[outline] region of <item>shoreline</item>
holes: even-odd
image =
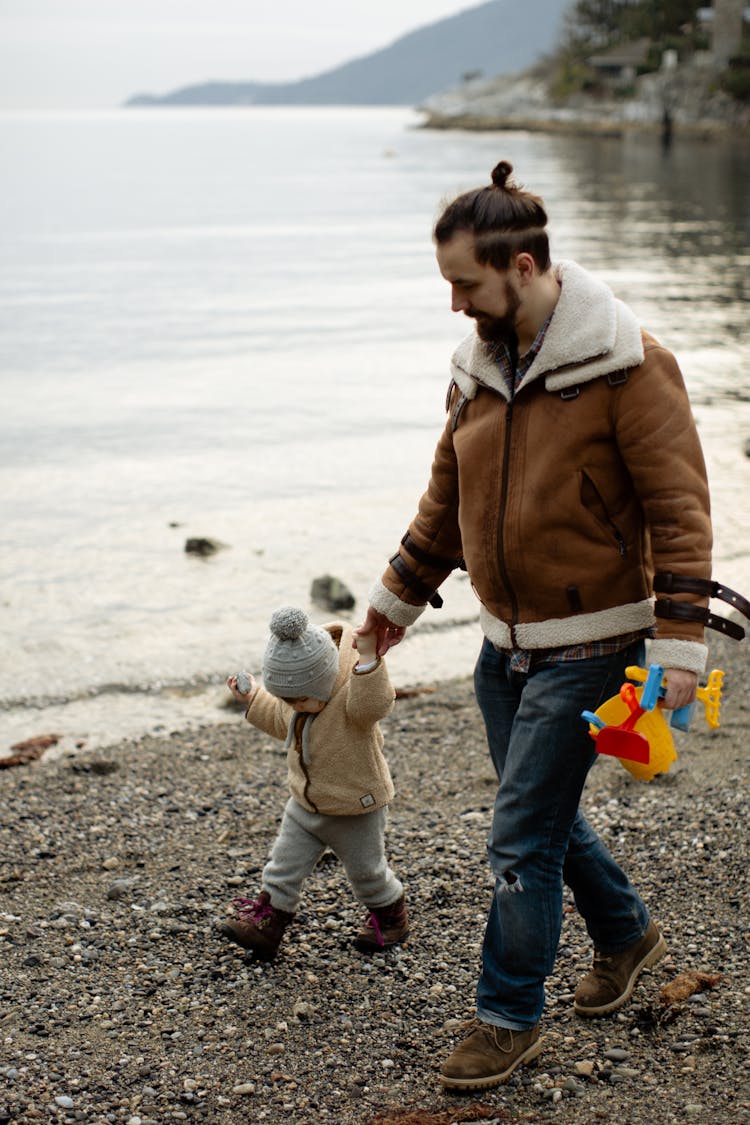
[[[612,89],[597,96],[579,92],[556,102],[549,93],[545,73],[537,69],[475,82],[433,96],[418,108],[425,118],[419,127],[429,129],[460,129],[479,132],[509,130],[579,136],[622,137],[641,134],[659,136],[665,149],[676,139],[750,141],[750,107],[715,89],[715,75],[711,69],[694,60],[676,67],[644,74],[635,79],[633,92],[618,97]]]
[[[428,130],[443,131],[456,130],[482,133],[512,131],[542,133],[553,135],[621,139],[625,137],[643,135],[663,139],[664,133],[662,123],[645,120],[614,120],[604,117],[596,119],[583,115],[566,118],[506,115],[486,115],[467,113],[451,114],[429,113],[418,128]],[[673,126],[669,144],[683,139],[708,142],[732,140],[750,144],[750,135],[738,134],[734,123],[708,120],[695,122],[681,122]]]
[[[5,805],[0,852],[0,924],[6,987],[0,990],[0,1123],[11,1125],[53,1120],[154,1125],[183,1120],[233,1125],[239,1120],[300,1125],[424,1125],[492,1117],[504,1121],[681,1125],[688,1119],[729,1125],[750,1111],[746,1066],[750,1049],[747,920],[750,843],[744,830],[750,718],[747,647],[710,634],[710,666],[725,667],[726,689],[721,728],[710,733],[702,721],[678,741],[679,760],[668,774],[648,784],[637,782],[612,758],[597,761],[582,802],[587,815],[634,880],[665,933],[670,954],[638,983],[632,1002],[609,1019],[583,1021],[572,1013],[572,992],[591,955],[585,928],[566,893],[563,932],[543,1018],[544,1049],[535,1065],[520,1068],[506,1085],[465,1099],[440,1091],[435,1071],[453,1046],[460,1021],[471,1016],[484,920],[491,890],[484,848],[495,786],[470,679],[430,685],[436,690],[401,699],[383,728],[397,792],[391,811],[388,848],[391,865],[405,884],[414,928],[407,945],[369,960],[350,947],[362,914],[334,857],[325,856],[306,884],[302,905],[274,965],[248,964],[214,929],[235,894],[253,896],[286,799],[284,750],[243,722],[239,711],[214,726],[162,734],[4,771]],[[717,985],[667,1009],[659,1000],[662,987],[690,969],[720,976]]]
[[[0,773],[5,759],[14,754],[17,743],[54,734],[56,741],[45,751],[43,761],[51,761],[70,753],[91,752],[158,733],[201,729],[223,722],[231,713],[231,698],[225,686],[225,677],[239,659],[227,644],[229,655],[224,670],[198,674],[182,680],[164,677],[151,684],[112,683],[56,698],[14,700],[6,703],[0,737]],[[481,632],[476,616],[454,615],[443,621],[421,623],[389,657],[390,676],[396,688],[405,691],[443,681],[442,671],[451,668],[452,679],[470,676],[481,644]],[[321,621],[336,617],[356,624],[359,619],[352,612],[322,613],[311,606],[310,612]],[[258,667],[252,653],[241,663],[251,669]]]

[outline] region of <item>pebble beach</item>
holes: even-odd
[[[721,728],[710,732],[698,714],[688,735],[677,735],[678,762],[650,784],[636,781],[613,759],[600,757],[587,782],[583,808],[644,896],[670,947],[666,959],[641,978],[630,1003],[610,1018],[586,1021],[573,1014],[572,994],[591,957],[590,942],[568,895],[555,974],[548,981],[543,1053],[502,1087],[461,1096],[441,1091],[436,1071],[471,1016],[484,922],[492,891],[484,850],[496,785],[469,679],[437,684],[400,698],[383,728],[397,793],[391,812],[388,847],[392,866],[404,883],[414,926],[407,945],[368,959],[351,946],[362,915],[335,857],[326,854],[306,886],[303,903],[275,964],[256,964],[216,933],[234,895],[253,896],[286,799],[284,749],[247,725],[232,705],[220,724],[36,761],[4,770],[0,858],[0,1125],[37,1122],[156,1125],[175,1122],[362,1125],[449,1125],[453,1122],[611,1123],[615,1125],[726,1125],[750,1121],[750,849],[747,830],[750,687],[746,646],[711,635],[710,666],[726,670]]]

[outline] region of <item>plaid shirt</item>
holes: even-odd
[[[622,650],[637,641],[654,635],[651,628],[604,639],[562,648],[530,650],[517,648],[499,650],[510,659],[510,671],[525,674],[529,673],[532,661],[536,664],[552,664],[569,662],[613,654]]]
[[[541,349],[543,342],[554,312],[553,310],[540,328],[529,350],[523,355],[518,357],[514,369],[513,360],[513,354],[504,342],[498,341],[495,347],[494,357],[503,375],[512,397]]]
[[[637,640],[653,635],[652,628],[604,639],[566,647],[542,650],[500,649],[510,660],[510,671],[528,674],[532,662],[549,664],[569,662],[613,654],[622,650]],[[512,397],[540,351],[554,312],[554,310],[541,326],[528,352],[518,358],[514,369],[512,351],[503,343],[498,343],[495,358]]]

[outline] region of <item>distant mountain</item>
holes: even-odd
[[[492,0],[404,35],[389,46],[318,75],[289,83],[211,82],[185,87],[162,96],[143,94],[128,99],[128,106],[208,105],[213,106],[260,105],[387,105],[417,105],[429,96],[460,84],[467,75],[479,73],[486,77],[523,70],[556,45],[568,0]]]

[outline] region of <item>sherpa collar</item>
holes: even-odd
[[[518,390],[541,377],[545,377],[545,389],[553,392],[617,371],[639,365],[643,360],[644,354],[639,324],[631,310],[613,294],[609,287],[574,262],[562,261],[553,266],[553,271],[561,286],[561,292],[541,348],[519,386]],[[457,348],[452,358],[451,373],[461,392],[469,399],[475,397],[479,384],[489,387],[508,400],[509,391],[501,372],[484,342],[473,331]]]

